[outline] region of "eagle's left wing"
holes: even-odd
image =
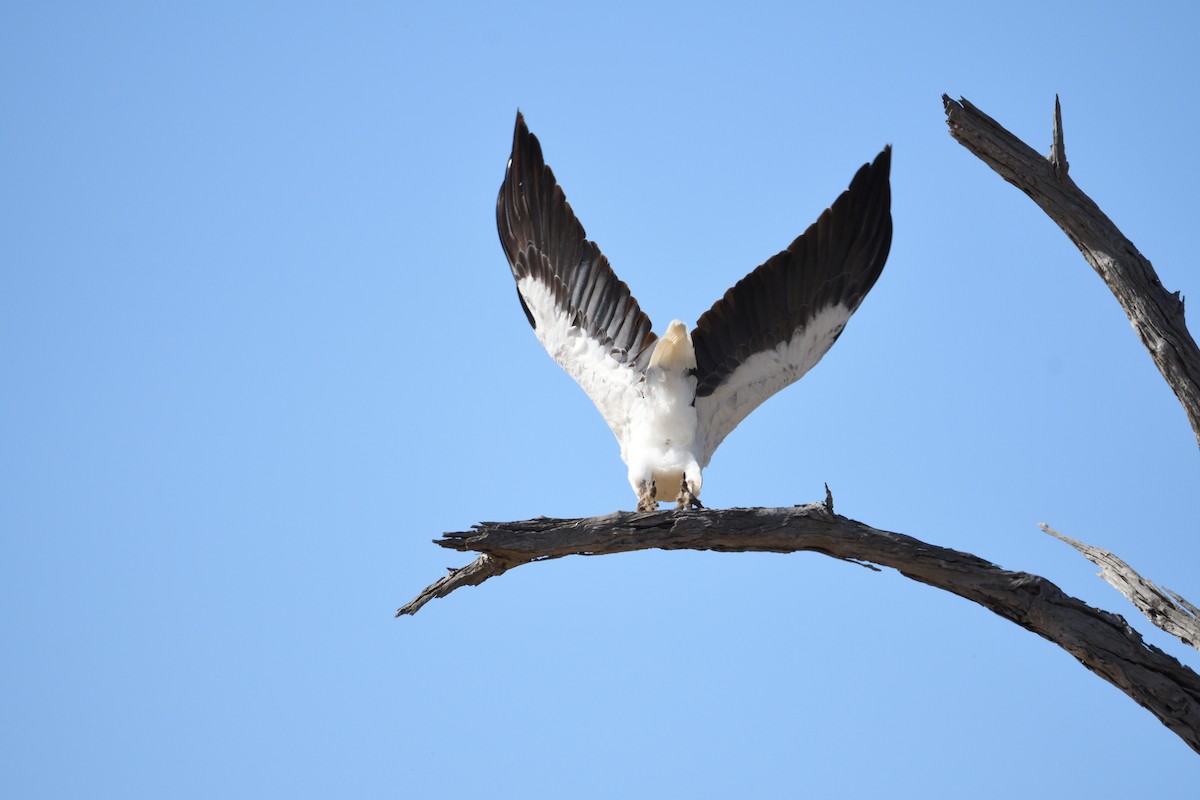
[[[828,351],[881,272],[889,251],[892,235],[890,207],[890,147],[886,147],[872,163],[862,166],[846,191],[809,228],[787,248],[746,276],[701,316],[692,335],[697,361],[697,410],[703,454],[701,465],[706,466],[717,447],[742,419],[773,394],[802,377]]]
[[[589,395],[623,446],[628,413],[656,340],[649,321],[623,281],[619,280],[598,247],[586,237],[542,155],[540,145],[518,111],[511,155],[497,201],[497,220],[500,239],[512,269],[521,305],[539,340],[551,356]]]

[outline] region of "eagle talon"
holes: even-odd
[[[680,492],[676,500],[676,510],[703,509],[703,505],[693,493],[689,482],[685,480],[681,486]]]
[[[638,501],[637,512],[655,511],[658,507],[658,502],[656,498],[656,485],[654,481],[650,480],[642,484],[642,489],[638,494]]]

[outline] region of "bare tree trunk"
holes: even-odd
[[[965,99],[956,102],[942,95],[951,135],[1005,179],[1026,193],[1064,231],[1114,294],[1150,355],[1183,406],[1198,444],[1200,440],[1200,350],[1185,324],[1184,303],[1178,292],[1170,293],[1162,285],[1152,265],[1068,175],[1060,108],[1057,97],[1050,157],[1045,158]]]

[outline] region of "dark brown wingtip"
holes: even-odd
[[[540,172],[547,169],[539,140],[529,129],[522,112],[518,108],[514,128],[512,149],[506,171],[506,182],[510,173],[515,171],[520,180],[536,178]],[[552,173],[549,177],[551,185],[554,183]]]
[[[892,146],[889,142],[876,157],[871,165],[873,171],[880,171],[890,181],[890,172],[892,156]]]
[[[509,167],[517,160],[520,153],[528,148],[526,143],[530,138],[534,138],[529,130],[522,112],[519,108],[516,113]]]
[[[890,184],[890,173],[892,153],[892,144],[887,144],[872,161],[864,164],[859,168],[851,182],[851,187],[848,192],[856,185],[869,180],[873,183],[879,183],[881,178],[883,182]]]
[[[530,135],[528,127],[522,112],[518,107],[514,127],[514,152],[517,148],[517,142],[522,138]]]

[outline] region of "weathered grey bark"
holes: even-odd
[[[649,549],[789,553],[809,550],[843,560],[892,567],[907,577],[953,593],[977,603],[1064,648],[1088,668],[1126,693],[1200,753],[1200,675],[1148,643],[1119,616],[1091,607],[1040,576],[1005,570],[973,555],[932,545],[905,535],[878,530],[832,512],[830,503],[784,508],[686,511],[622,512],[587,519],[539,519],[507,523],[482,523],[469,532],[447,533],[435,543],[450,549],[483,553],[474,563],[436,582],[396,614],[415,614],[428,600],[448,594],[461,586],[474,585],[524,563],[573,555],[599,555]]]
[[[1114,294],[1150,355],[1183,406],[1196,439],[1200,444],[1200,349],[1186,327],[1183,301],[1178,293],[1167,292],[1150,263],[1069,176],[1057,97],[1051,154],[1046,159],[964,98],[957,102],[942,95],[951,135],[1008,181],[1026,193],[1066,233]]]
[[[484,553],[465,567],[449,569],[449,574],[430,585],[411,601],[398,609],[395,616],[413,615],[431,599],[444,597],[460,587],[478,585],[490,578],[502,574],[513,566],[525,563],[532,559],[513,561]]]
[[[1176,592],[1159,586],[1144,578],[1125,562],[1110,551],[1095,547],[1059,533],[1044,523],[1039,526],[1045,532],[1072,546],[1101,569],[1100,576],[1134,604],[1153,624],[1191,646],[1200,649],[1200,614],[1194,606]]]

